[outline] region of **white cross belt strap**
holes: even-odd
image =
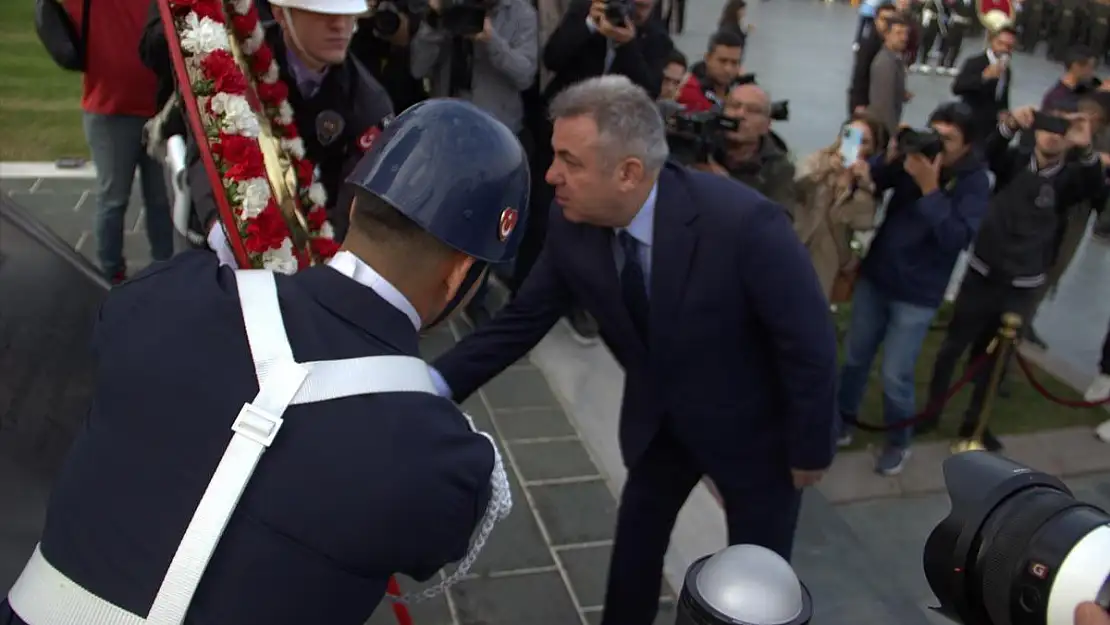
[[[7,596],[14,612],[31,625],[179,625],[183,622],[196,589],[221,536],[261,458],[281,430],[283,413],[291,405],[320,402],[351,396],[392,392],[437,393],[424,360],[407,356],[375,356],[332,361],[298,363],[294,359],[281,315],[274,275],[267,270],[236,271],[240,303],[260,390],[251,402],[245,404],[231,426],[232,437],[196,509],[166,573],[149,613],[145,618],[118,607],[90,593],[51,565],[37,546],[29,562]],[[511,496],[500,455],[489,434],[482,433],[494,447],[495,463],[491,479],[492,495],[474,543],[455,573],[437,585],[405,598],[420,600],[436,596],[467,573],[497,523],[511,511]]]

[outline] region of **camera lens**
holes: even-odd
[[[399,30],[400,26],[400,15],[392,8],[385,9],[379,8],[372,17],[374,30],[382,35],[391,36]]]
[[[1062,483],[1053,478],[987,452],[969,452],[951,457],[945,464],[945,478],[952,501],[952,512],[933,532],[926,543],[923,563],[928,582],[941,603],[941,612],[968,625],[1072,625],[1074,607],[1082,601],[1105,600],[1110,592],[1110,516],[1094,506],[1077,501]]]

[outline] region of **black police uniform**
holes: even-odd
[[[977,21],[976,8],[973,0],[956,0],[950,7],[946,34],[942,42],[942,60],[941,65],[946,68],[953,68],[958,59],[964,38],[967,33]]]
[[[1051,40],[1049,52],[1050,58],[1057,60],[1062,60],[1068,49],[1077,43],[1081,26],[1087,17],[1087,12],[1084,0],[1061,0],[1055,31]]]
[[[1093,0],[1090,5],[1091,15],[1089,41],[1089,46],[1100,60],[1106,58],[1110,41],[1110,0]]]
[[[40,546],[0,607],[2,625],[132,625],[158,614],[162,623],[253,625],[362,625],[379,603],[394,572],[425,581],[464,553],[479,519],[502,519],[512,501],[496,449],[438,389],[418,351],[418,317],[400,294],[349,252],[292,276],[220,267],[214,254],[193,250],[151,267],[112,292],[101,309],[92,345],[100,364],[87,427],[75,443],[52,493]],[[382,133],[396,138],[366,157],[351,182],[377,195],[441,241],[481,261],[508,261],[519,244],[528,193],[528,163],[512,131],[467,103],[443,100],[411,109]],[[212,523],[210,502],[243,493],[222,509],[227,527]],[[212,536],[216,527],[211,560],[202,559],[195,536]],[[250,456],[257,462],[242,485],[229,480]],[[454,189],[466,184],[469,194],[429,193],[429,188]],[[397,165],[413,158],[427,167],[402,170]]]
[[[266,30],[266,39],[280,68],[280,76],[289,89],[289,102],[294,112],[294,122],[304,143],[307,158],[319,168],[320,181],[328,195],[328,217],[335,231],[336,241],[342,241],[348,226],[349,198],[342,197],[340,184],[371,144],[369,133],[376,132],[393,113],[392,103],[386,91],[362,64],[349,54],[343,64],[330,67],[316,93],[307,97],[301,94],[288,67],[286,49],[279,26],[275,24]],[[197,217],[205,232],[218,214],[207,178],[198,159],[190,168],[189,179]]]
[[[1020,48],[1026,52],[1033,52],[1041,39],[1045,23],[1046,11],[1045,0],[1025,0],[1021,10],[1018,15],[1018,24],[1020,31]]]
[[[941,0],[929,0],[929,2],[920,6],[922,30],[922,38],[921,45],[917,59],[918,64],[929,65],[929,55],[940,33],[941,25],[947,18],[947,9]]]

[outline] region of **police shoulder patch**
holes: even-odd
[[[498,229],[498,234],[499,240],[503,242],[511,235],[517,224],[519,216],[519,212],[515,209],[511,207],[506,207],[501,214]]]

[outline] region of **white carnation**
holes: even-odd
[[[264,41],[264,32],[259,23],[250,35],[243,42],[243,51],[248,55],[252,55],[260,48]]]
[[[327,195],[326,191],[321,183],[317,182],[310,185],[308,189],[308,195],[310,200],[314,206],[326,206],[327,200]]]
[[[279,273],[286,274],[295,274],[298,268],[298,263],[294,254],[293,247],[291,240],[286,237],[280,248],[264,251],[261,256],[263,268]]]
[[[319,230],[319,236],[325,238],[330,239],[334,239],[335,235],[334,230],[330,222],[325,222]]]
[[[241,219],[251,219],[257,217],[267,206],[271,198],[271,191],[268,181],[264,178],[256,178],[238,183],[237,190],[241,205]]]
[[[234,12],[240,15],[247,15],[249,11],[253,4],[253,0],[234,0],[232,4]]]
[[[291,139],[281,139],[281,145],[285,152],[298,160],[303,159],[305,155],[305,146],[303,141],[299,136]]]
[[[276,61],[271,63],[269,69],[261,76],[262,82],[268,84],[275,84],[280,78],[280,68]]]
[[[192,55],[204,56],[218,50],[228,50],[230,44],[227,30],[220,24],[207,17],[199,20],[195,12],[190,12],[185,19],[185,26],[180,40],[181,48]]]
[[[242,135],[248,137],[259,137],[260,129],[258,120],[248,101],[242,96],[223,93],[218,93],[211,98],[211,107],[214,113],[221,117],[221,128],[224,132]]]
[[[278,120],[282,125],[291,125],[293,122],[294,111],[288,101],[284,101],[279,105]]]

